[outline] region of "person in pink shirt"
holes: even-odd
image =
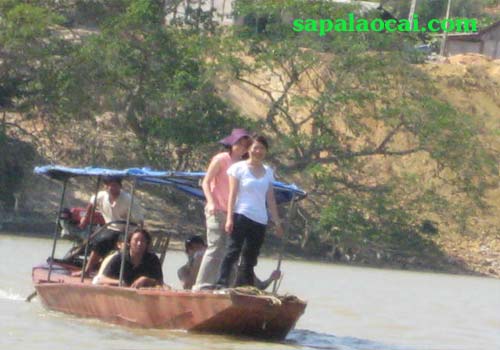
[[[205,212],[207,232],[207,248],[202,259],[200,267],[193,290],[199,290],[206,286],[213,286],[217,280],[221,263],[225,254],[226,240],[227,235],[224,231],[225,223],[227,215],[227,207],[229,192],[229,179],[227,173],[228,168],[234,163],[240,161],[247,153],[252,140],[249,134],[246,130],[237,128],[232,130],[231,134],[220,141],[227,149],[227,151],[220,152],[213,157],[210,163],[202,184],[203,191],[206,198]]]

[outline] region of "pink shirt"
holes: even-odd
[[[214,205],[216,210],[227,212],[227,205],[229,193],[229,178],[227,174],[227,170],[232,164],[232,160],[230,154],[227,152],[221,152],[213,157],[211,162],[217,161],[219,164],[219,170],[212,180],[209,184],[209,189],[214,201]]]

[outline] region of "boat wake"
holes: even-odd
[[[18,294],[13,292],[10,290],[4,290],[0,289],[0,299],[10,300],[19,301],[24,301],[26,298]]]
[[[298,329],[291,331],[284,342],[302,349],[336,350],[410,350],[409,348],[405,347],[390,345],[359,338],[351,337],[338,337],[332,334],[320,333],[308,330],[303,330]]]

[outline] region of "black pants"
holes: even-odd
[[[115,231],[107,228],[101,232],[94,237],[90,242],[90,246],[89,247],[91,251],[94,251],[102,257],[104,257],[110,252],[116,249],[117,243],[121,234],[123,238],[123,233],[119,231]]]
[[[218,284],[228,287],[230,274],[233,266],[238,260],[241,252],[242,258],[238,271],[235,286],[248,285],[254,285],[254,267],[257,263],[257,259],[262,245],[264,241],[266,225],[261,224],[254,221],[241,214],[234,214],[234,223],[233,232],[229,235],[227,252],[222,262]]]

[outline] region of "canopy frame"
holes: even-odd
[[[135,191],[139,182],[152,184],[169,185],[191,195],[200,199],[204,198],[203,192],[200,190],[199,181],[205,174],[204,172],[190,172],[158,171],[145,168],[130,168],[121,170],[102,168],[74,168],[52,165],[37,167],[33,170],[36,174],[43,175],[52,179],[63,181],[63,188],[54,232],[52,252],[49,266],[48,281],[50,281],[53,261],[58,237],[60,222],[60,215],[65,197],[66,189],[69,179],[76,177],[97,177],[94,200],[88,228],[84,259],[81,276],[81,281],[83,284],[84,279],[92,227],[99,189],[102,177],[107,176],[114,176],[132,179],[131,202],[128,209],[125,231],[125,244],[123,245],[119,279],[119,286],[123,286],[125,258],[129,252],[129,248],[126,243],[128,239],[131,213],[135,196]],[[290,196],[289,201],[287,196],[275,196],[282,199],[281,202],[285,202],[290,201],[290,203],[283,241],[284,241],[289,227],[289,221],[296,201],[300,200],[306,197],[307,193],[294,185],[288,185],[276,181],[272,183],[276,194],[286,194]],[[284,242],[282,242],[278,263],[278,270],[280,270],[284,247]],[[273,293],[277,292],[276,282],[273,288]]]

